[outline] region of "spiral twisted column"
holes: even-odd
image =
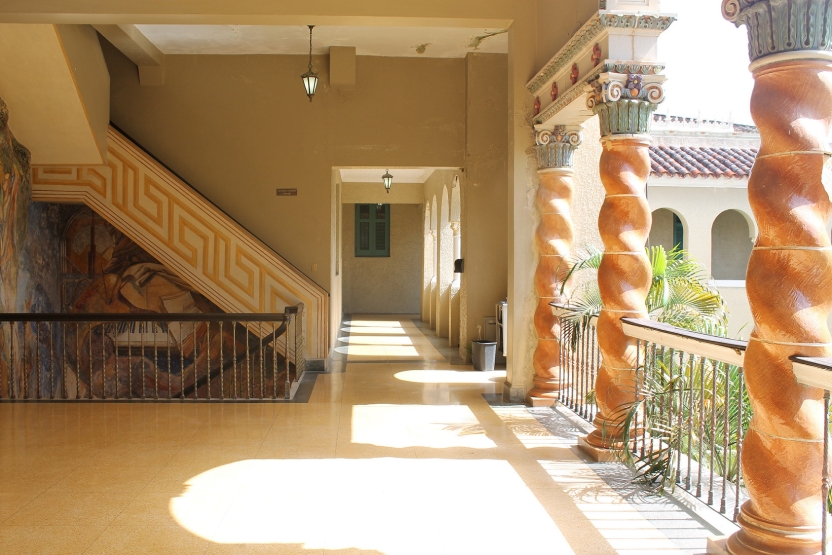
[[[828,0],[793,0],[789,2],[734,0],[723,2],[723,14],[738,25],[748,24],[754,86],[751,103],[752,116],[760,131],[762,143],[748,186],[750,204],[760,232],[747,269],[746,288],[755,325],[745,357],[744,375],[754,414],[742,448],[742,474],[750,499],[742,507],[737,521],[741,530],[728,539],[727,548],[734,555],[786,554],[807,555],[821,551],[821,536],[824,409],[821,390],[797,384],[789,357],[793,355],[832,357],[832,339],[826,322],[832,306],[832,246],[825,227],[832,213],[827,187],[832,186],[824,169],[831,156],[826,138],[832,129],[832,54],[828,53],[832,24],[827,17],[807,17],[822,11],[830,14],[832,3]],[[769,17],[772,24],[758,25],[760,17]]]
[[[537,194],[536,203],[541,219],[536,231],[536,242],[539,253],[539,260],[535,275],[535,286],[539,301],[534,318],[538,341],[533,360],[535,373],[534,387],[529,394],[533,406],[551,406],[557,401],[562,385],[559,380],[560,360],[560,321],[553,313],[550,303],[561,300],[561,287],[568,270],[568,260],[573,244],[574,230],[570,212],[574,188],[573,175],[573,154],[582,141],[578,130],[568,130],[564,127],[556,127],[553,132],[545,131],[538,133],[536,150],[540,183]]]
[[[599,230],[605,251],[598,273],[598,282],[603,305],[597,324],[598,343],[602,358],[595,384],[595,395],[599,411],[594,422],[595,430],[580,444],[597,460],[609,460],[613,458],[608,449],[620,446],[623,441],[623,423],[627,406],[636,399],[637,343],[623,333],[621,317],[648,318],[646,300],[652,280],[651,265],[645,249],[653,219],[646,198],[646,184],[650,172],[649,127],[656,105],[664,99],[660,76],[606,74],[596,82],[587,104],[600,118],[603,149],[600,161],[600,175],[606,194],[599,216]]]

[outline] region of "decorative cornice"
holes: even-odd
[[[664,91],[662,85],[664,78],[660,76],[648,76],[636,74],[623,74],[605,73],[593,82],[587,98],[587,107],[599,116],[602,137],[609,137],[615,135],[640,135],[649,133],[652,115],[658,104],[664,100]]]
[[[604,31],[608,29],[634,29],[664,31],[677,19],[674,15],[662,14],[638,14],[604,11],[602,10],[596,14],[576,32],[570,40],[544,67],[526,86],[527,90],[532,94],[534,94],[565,67],[572,64],[575,57]]]
[[[662,64],[637,62],[633,61],[607,61],[595,68],[574,86],[547,107],[533,119],[536,124],[544,123],[571,103],[585,95],[588,86],[601,75],[607,73],[626,74],[659,75],[666,67]]]
[[[580,131],[570,130],[563,126],[558,126],[552,131],[545,130],[537,132],[535,150],[538,161],[538,169],[565,168],[571,168],[573,164],[574,152],[583,140]]]
[[[774,54],[796,51],[832,50],[832,0],[723,0],[722,7],[723,16],[737,26],[745,25],[748,31],[749,43],[749,56],[751,61]]]

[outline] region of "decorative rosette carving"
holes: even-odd
[[[832,0],[723,0],[722,7],[723,17],[738,26],[745,25],[748,31],[749,43],[749,57],[753,61],[769,55],[793,51],[832,51]]]

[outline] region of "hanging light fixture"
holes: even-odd
[[[383,176],[382,175],[382,180],[387,193],[389,193],[392,185],[393,177],[389,172],[389,168]]]
[[[312,31],[315,25],[308,25],[309,29],[309,54],[308,71],[301,76],[304,84],[305,90],[310,102],[312,102],[312,99],[316,92],[318,81],[318,75],[313,71],[312,60]]]

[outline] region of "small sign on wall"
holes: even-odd
[[[297,191],[296,187],[291,189],[277,189],[276,192],[279,197],[297,196]]]

